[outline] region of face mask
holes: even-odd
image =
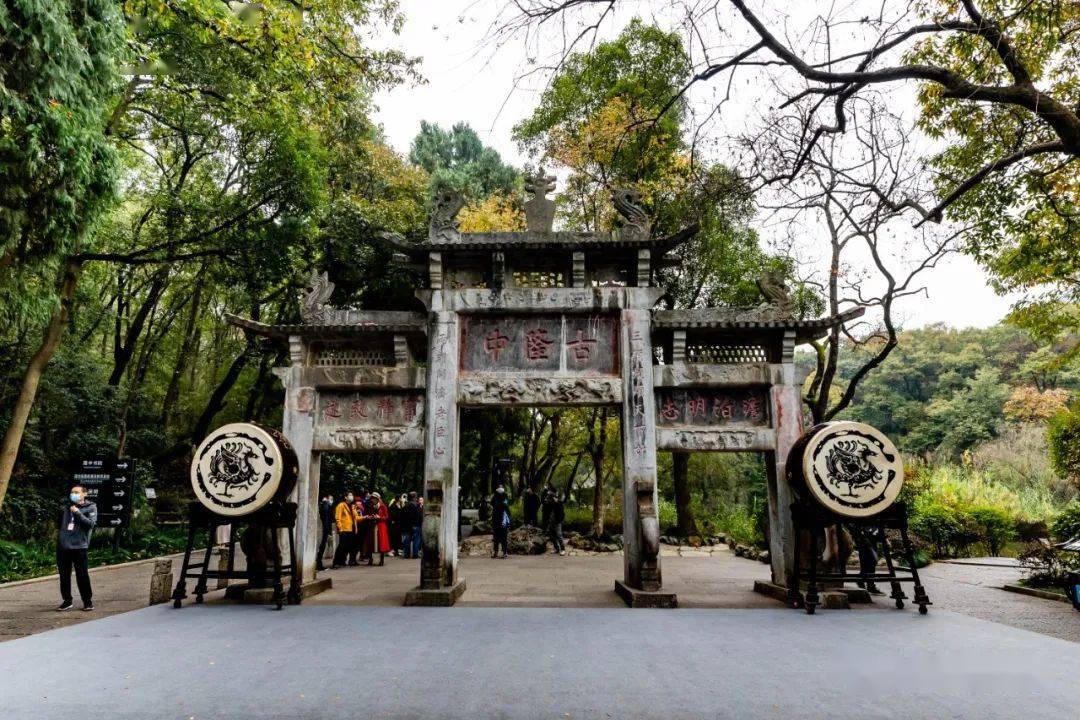
[[[346,501],[350,503],[353,502],[353,497],[351,496],[347,496],[346,499]]]
[[[81,499],[81,495],[77,493],[70,493],[69,496],[71,502],[76,503]]]

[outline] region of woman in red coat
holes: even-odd
[[[384,566],[385,554],[391,550],[391,546],[388,527],[389,515],[389,509],[382,501],[378,493],[373,492],[371,496],[372,506],[369,512],[371,539],[371,554],[368,561],[368,565],[373,565],[374,554],[379,552],[380,558],[379,566]]]

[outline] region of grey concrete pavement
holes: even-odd
[[[165,718],[259,718],[620,718],[934,718],[1072,718],[1080,700],[1080,645],[947,612],[834,612],[811,616],[786,610],[648,610],[556,608],[395,608],[304,605],[277,612],[263,607],[208,605],[180,609],[158,606],[0,644],[0,717],[10,720]]]
[[[622,574],[621,557],[614,554],[585,556],[513,556],[505,561],[473,556],[461,559],[461,569],[469,588],[459,603],[462,607],[623,607],[612,590],[614,580]],[[1018,568],[936,563],[922,571],[935,611],[948,610],[1080,643],[1080,616],[1068,604],[1008,593],[999,588],[1018,579]],[[0,641],[146,607],[152,563],[110,569],[102,568],[92,571],[97,609],[94,613],[52,611],[59,601],[56,580],[0,588]],[[740,558],[723,549],[713,552],[686,550],[679,557],[673,548],[664,547],[664,585],[678,594],[682,608],[776,608],[778,603],[752,592],[753,581],[768,578],[768,566]],[[388,557],[384,567],[343,568],[329,572],[335,589],[307,600],[305,604],[400,606],[406,591],[416,585],[419,575],[418,562]],[[882,598],[872,607],[878,611],[891,611],[891,604]],[[220,591],[209,596],[211,603],[220,600]]]

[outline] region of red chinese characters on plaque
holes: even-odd
[[[735,424],[765,426],[769,424],[767,396],[767,390],[763,388],[685,389],[664,388],[657,390],[657,424],[661,426],[709,426]]]
[[[317,424],[327,427],[373,427],[412,426],[420,424],[423,408],[423,398],[420,394],[397,391],[380,393],[364,392],[355,392],[351,393],[326,391],[318,393]]]
[[[545,328],[536,328],[531,330],[527,330],[524,335],[525,343],[525,356],[527,361],[546,360],[550,358],[551,352],[551,347],[556,341],[548,338],[548,330]]]
[[[616,374],[618,370],[617,334],[618,326],[614,315],[552,315],[488,316],[465,316],[461,321],[460,368],[461,372],[492,372]]]

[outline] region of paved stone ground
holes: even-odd
[[[0,642],[28,635],[147,607],[154,559],[110,567],[98,567],[90,570],[96,610],[82,613],[74,576],[72,580],[75,609],[63,612],[54,611],[61,601],[56,577],[16,583],[10,583],[0,587]],[[178,572],[181,555],[174,560],[174,570]]]
[[[212,604],[175,609],[158,606],[0,644],[0,716],[6,720],[186,718],[270,719],[275,718],[653,718],[912,718],[1034,719],[1073,717],[1080,699],[1080,645],[948,612],[832,612],[811,617],[784,609],[718,610],[652,610],[557,608],[397,608],[306,605],[277,612],[264,607]]]
[[[463,558],[460,566],[469,588],[459,603],[462,607],[567,607],[622,608],[612,589],[614,580],[622,574],[621,555],[566,556],[538,556],[513,556],[506,560]],[[948,610],[1080,643],[1080,616],[1068,604],[1008,593],[998,588],[1019,578],[1015,568],[937,563],[922,571],[934,606],[930,614]],[[153,565],[148,561],[119,568],[91,570],[97,608],[92,614],[75,610],[58,614],[53,609],[59,601],[55,579],[0,588],[0,641],[11,639],[145,607]],[[735,557],[727,551],[712,552],[684,550],[680,558],[674,548],[663,548],[664,585],[677,593],[682,608],[777,608],[776,602],[752,592],[753,580],[768,578],[767,565]],[[329,573],[334,580],[334,589],[305,601],[311,605],[367,605],[400,606],[406,591],[418,583],[418,562],[389,557],[385,567],[340,568]],[[887,600],[881,598],[873,607],[877,611],[893,613]],[[215,601],[221,592],[208,596]]]

